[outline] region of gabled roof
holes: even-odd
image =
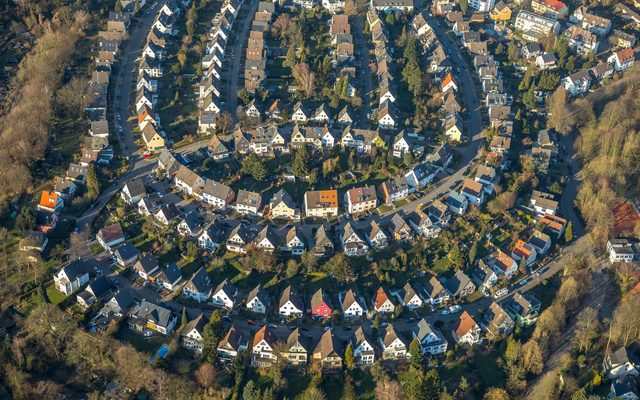
[[[205,314],[201,314],[197,317],[187,322],[181,330],[181,335],[185,335],[195,330],[201,335],[203,334],[205,325],[207,324],[207,318],[203,315]]]
[[[239,351],[241,345],[242,345],[245,338],[239,328],[234,325],[232,325],[219,343],[217,348],[231,349],[235,351]]]
[[[471,284],[471,279],[461,270],[457,270],[454,275],[445,281],[444,285],[450,293],[454,296],[456,296],[461,293],[470,282]]]
[[[162,272],[161,276],[161,280],[162,280],[168,283],[172,283],[176,282],[180,279],[182,278],[182,274],[180,270],[177,265],[174,263],[170,265]]]
[[[102,237],[102,239],[105,243],[109,243],[116,240],[125,238],[125,236],[120,223],[115,223],[104,227],[100,230],[98,234]]]
[[[319,353],[322,359],[327,357],[334,356],[342,357],[342,344],[340,340],[333,333],[331,329],[324,332],[321,338],[314,351],[314,355],[315,354]]]
[[[309,342],[308,337],[302,334],[299,328],[295,328],[289,335],[286,342],[288,350],[289,349],[294,346],[299,346],[303,347],[305,351],[309,351]]]
[[[210,294],[212,287],[209,275],[204,267],[200,267],[194,274],[185,286],[185,288],[194,292],[205,294]]]
[[[331,305],[328,298],[325,294],[321,287],[313,294],[313,295],[311,299],[311,307],[312,311],[314,309],[323,303],[328,307],[331,308]]]
[[[268,298],[267,293],[262,285],[263,284],[258,284],[255,288],[250,291],[247,297],[247,302],[249,302],[255,298],[257,298],[263,305],[267,306],[268,302]]]
[[[144,320],[151,321],[159,326],[166,327],[170,320],[172,312],[167,308],[150,302],[146,300],[142,300],[140,307],[136,311],[134,315],[139,318]]]
[[[406,339],[402,336],[399,335],[393,326],[393,324],[389,324],[386,328],[385,333],[383,340],[384,346],[387,347],[391,345],[396,339],[399,339],[406,346],[407,344]]]
[[[225,295],[231,299],[233,299],[233,298],[237,292],[237,289],[236,289],[228,278],[225,278],[215,289],[213,293],[216,294],[222,291]]]
[[[470,314],[465,310],[460,316],[455,325],[454,330],[458,337],[462,337],[475,327],[477,326],[477,324]]]
[[[296,290],[290,285],[285,288],[280,297],[279,306],[280,307],[284,306],[289,301],[298,309],[302,311],[303,310],[303,306],[301,301]]]
[[[276,342],[275,334],[269,329],[267,325],[265,325],[255,333],[253,341],[253,347],[257,346],[261,342],[264,340],[273,349]]]
[[[393,301],[387,293],[385,289],[383,287],[379,287],[376,293],[376,295],[374,299],[374,304],[375,308],[380,308],[385,302],[390,301],[393,303]]]
[[[137,271],[141,271],[148,274],[155,270],[159,267],[157,260],[152,253],[145,253],[137,260],[133,267],[133,269]]]

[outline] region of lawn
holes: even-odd
[[[121,324],[119,330],[116,334],[116,338],[126,343],[130,344],[138,351],[153,355],[163,343],[168,343],[170,337],[163,337],[157,336],[149,338],[146,338],[141,335],[134,332],[129,329],[127,324]]]
[[[459,360],[445,364],[439,371],[442,381],[449,387],[450,391],[458,386],[461,377],[464,376],[472,383],[477,383],[485,388],[502,386],[504,382],[504,375],[501,369],[497,367],[498,352],[494,350],[486,354],[482,354],[481,350],[476,350],[475,356],[470,360]]]
[[[63,294],[56,289],[54,284],[52,283],[46,287],[46,290],[47,296],[49,300],[53,305],[57,305],[63,302],[66,298]]]

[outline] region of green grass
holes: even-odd
[[[57,305],[63,302],[66,298],[63,294],[56,289],[54,284],[52,282],[50,285],[46,287],[46,290],[47,296],[49,300],[53,305]]]
[[[130,344],[138,351],[146,353],[150,355],[155,353],[163,343],[168,343],[171,337],[164,337],[158,336],[150,338],[146,338],[139,334],[130,330],[127,324],[125,323],[120,326],[119,330],[116,334],[116,338],[126,343]]]
[[[431,270],[433,274],[439,275],[448,271],[449,271],[450,262],[445,256],[444,258],[440,258],[435,261]]]

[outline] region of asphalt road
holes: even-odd
[[[227,79],[227,94],[226,109],[234,119],[236,119],[237,95],[241,88],[239,85],[239,79],[241,64],[240,60],[245,58],[242,51],[248,39],[249,32],[254,15],[257,9],[258,1],[252,0],[249,2],[245,1],[238,15],[245,14],[238,31],[236,28],[237,34],[232,36],[234,39],[231,49],[229,68]],[[246,11],[247,2],[249,9]]]

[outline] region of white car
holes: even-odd
[[[458,305],[454,305],[456,306],[451,306],[449,309],[450,314],[453,314],[458,312],[461,311],[461,307]]]

